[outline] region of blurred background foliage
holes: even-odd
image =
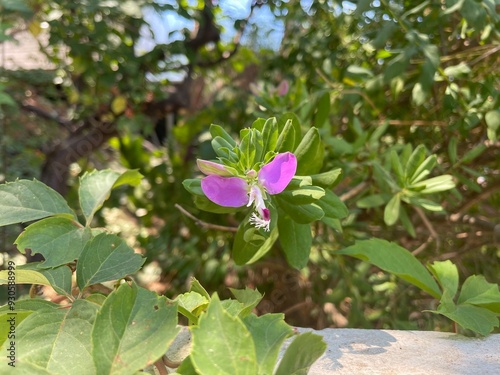
[[[213,1],[0,0],[0,51],[1,181],[36,177],[72,200],[80,174],[94,168],[137,168],[146,178],[138,188],[125,188],[114,194],[96,221],[122,235],[148,261],[137,279],[149,288],[170,297],[186,291],[189,278],[194,275],[208,290],[227,296],[227,287],[253,287],[266,294],[258,312],[285,312],[289,324],[318,328],[343,327],[452,330],[446,319],[420,311],[435,308],[433,300],[412,287],[365,263],[335,255],[335,251],[363,238],[378,237],[394,241],[412,251],[423,263],[449,259],[458,265],[462,280],[472,274],[483,274],[491,282],[500,283],[500,195],[499,2],[494,0],[360,1]],[[260,117],[295,118],[306,131],[312,125],[320,129],[325,149],[324,170],[343,168],[342,180],[334,189],[351,211],[338,231],[319,223],[313,226],[314,240],[309,265],[301,270],[290,269],[278,247],[254,265],[239,267],[232,262],[230,251],[240,216],[211,214],[197,210],[181,181],[198,175],[195,158],[214,159],[207,127],[215,122],[234,135]],[[421,157],[435,156],[435,168],[430,176],[452,174],[457,188],[433,195],[433,203],[402,199],[396,208],[389,198],[407,191],[398,181],[397,157],[404,166],[417,146]],[[16,253],[12,243],[21,227],[1,231],[0,237],[4,260]],[[223,225],[227,230],[214,230],[211,224]]]

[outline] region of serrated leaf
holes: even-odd
[[[108,199],[112,189],[125,184],[129,184],[134,186],[140,183],[142,176],[137,170],[129,170],[122,173],[106,169],[107,170],[94,171],[85,173],[80,179],[79,194],[79,199],[81,208],[86,220],[86,226],[89,226],[95,213],[102,205],[106,199]]]
[[[190,283],[190,291],[196,292],[203,296],[208,300],[212,299],[211,298],[211,297],[207,291],[195,277],[192,277]]]
[[[45,374],[72,374],[78,368],[78,374],[87,375],[96,375],[96,370],[92,362],[90,333],[98,309],[96,305],[84,300],[76,300],[69,309],[60,309],[42,310],[35,312],[22,321],[16,332],[16,371],[22,373]]]
[[[169,304],[166,298],[155,293],[139,287],[135,284],[129,285],[125,283],[109,295],[96,317],[94,326],[92,330],[92,356],[98,374],[132,374],[141,369],[152,364],[164,354],[179,331],[177,327],[177,308],[175,304]]]
[[[462,304],[470,304],[484,307],[500,315],[500,293],[498,285],[487,282],[483,275],[472,275],[466,279],[462,287],[457,303]]]
[[[42,183],[36,180],[18,180],[18,181],[0,185],[0,212],[3,212],[0,216],[0,226],[3,226],[18,223],[23,223],[36,220],[55,215],[65,215],[70,218],[77,220],[75,213],[71,210],[62,196],[54,190]]]
[[[246,287],[245,289],[239,289],[229,288],[232,294],[234,295],[238,302],[242,303],[244,307],[240,313],[240,317],[244,317],[251,313],[252,311],[259,303],[262,300],[263,296],[258,290]]]
[[[86,286],[119,279],[134,273],[140,269],[145,260],[141,255],[135,253],[133,249],[127,245],[125,241],[115,235],[104,233],[98,235],[88,242],[82,252],[77,265],[76,273],[78,286],[82,291]]]
[[[24,254],[26,249],[30,249],[32,254],[38,253],[44,256],[45,262],[41,263],[41,267],[49,268],[58,266],[69,263],[78,258],[86,243],[91,237],[91,231],[87,228],[83,228],[73,220],[63,217],[50,217],[34,223],[28,226],[15,241],[20,252]]]
[[[436,298],[440,298],[441,292],[436,282],[431,275],[421,263],[407,250],[393,243],[380,239],[369,239],[371,240],[358,241],[353,245],[341,250],[337,251],[336,254],[349,255],[368,262],[413,284]]]
[[[454,309],[450,310],[447,306],[446,308],[442,305],[439,306],[437,312],[456,322],[465,329],[469,329],[484,336],[485,336],[492,332],[494,328],[499,326],[499,322],[496,313],[484,308],[472,305],[464,304],[466,305],[457,305]]]
[[[325,351],[327,346],[321,336],[308,332],[297,336],[286,350],[277,370],[276,370],[275,375],[307,375],[310,367]]]
[[[452,298],[454,297],[458,290],[459,279],[458,270],[456,266],[449,260],[439,262],[437,261],[430,264],[426,266],[431,272],[434,276],[440,285],[443,291],[447,291]]]
[[[292,327],[285,323],[283,314],[266,314],[259,317],[253,314],[243,318],[243,322],[252,335],[256,350],[256,355],[258,366],[257,374],[272,374],[276,363],[279,351],[285,339],[293,333]]]
[[[257,373],[257,369],[256,348],[251,334],[241,320],[237,317],[233,316],[224,310],[217,295],[212,296],[211,302],[206,313],[201,316],[199,320],[199,325],[192,328],[193,345],[190,357],[193,365],[200,374],[237,375],[253,375]]]
[[[192,324],[198,324],[198,317],[203,310],[208,306],[209,301],[207,298],[196,292],[191,291],[186,293],[178,295],[174,300],[178,305],[179,312],[188,318]]]
[[[278,227],[280,242],[288,262],[291,266],[299,270],[305,267],[308,261],[312,244],[312,239],[311,228],[309,224],[299,224],[287,216],[280,216],[278,223]]]

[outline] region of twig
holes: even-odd
[[[472,207],[481,201],[486,199],[495,192],[500,189],[500,182],[491,186],[487,189],[482,192],[477,196],[464,204],[456,213],[450,215],[450,219],[452,222],[456,222]]]
[[[168,375],[168,371],[163,362],[161,358],[155,362],[154,365],[158,371],[159,375]]]
[[[223,226],[214,224],[208,223],[199,219],[190,213],[181,206],[178,204],[173,205],[186,216],[193,220],[195,224],[201,227],[208,229],[218,230],[222,231],[237,232],[238,228],[234,227]]]
[[[349,191],[343,194],[339,197],[342,202],[344,202],[350,199],[360,193],[368,184],[366,181],[364,181],[362,182],[353,188]]]
[[[425,214],[420,207],[414,206],[413,207],[414,209],[417,213],[426,227],[429,231],[431,236],[436,240],[436,245],[439,250],[440,245],[440,241],[439,236],[428,219],[427,218]]]

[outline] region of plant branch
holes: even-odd
[[[181,206],[179,204],[175,204],[175,206],[180,212],[194,221],[196,225],[200,226],[200,227],[208,229],[224,231],[233,232],[237,232],[238,228],[232,227],[224,226],[208,223],[199,219],[190,213]]]

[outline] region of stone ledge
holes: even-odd
[[[500,375],[500,334],[494,334],[484,338],[471,338],[451,333],[420,331],[375,330],[353,329],[327,329],[316,331],[310,329],[298,328],[299,332],[313,332],[322,336],[327,344],[327,349],[324,355],[313,365],[309,373],[311,375],[339,374],[394,375],[418,375],[422,374],[429,375]]]

